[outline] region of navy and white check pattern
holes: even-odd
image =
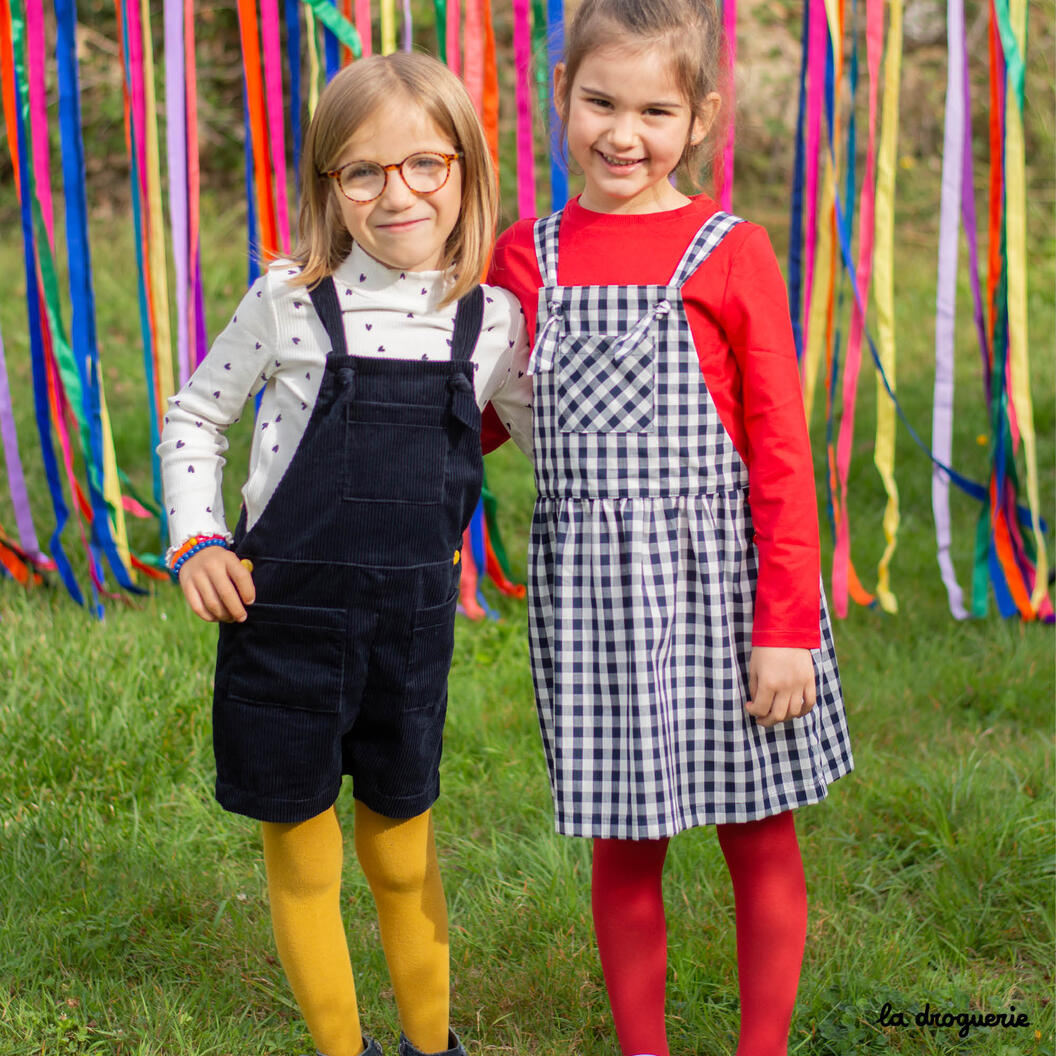
[[[531,664],[559,831],[571,835],[616,838],[659,838],[699,824],[747,821],[817,801],[852,764],[828,614],[822,599],[822,647],[813,653],[819,702],[808,716],[764,730],[745,711],[757,565],[747,493],[747,469],[723,427],[704,381],[681,299],[681,286],[740,219],[719,212],[702,227],[667,285],[638,287],[560,287],[556,285],[559,213],[538,222],[534,234],[541,275],[539,338],[533,353],[537,501],[532,524],[529,564]]]

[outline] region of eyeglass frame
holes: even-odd
[[[426,150],[413,152],[398,163],[382,164],[375,162],[365,162],[359,159],[352,161],[337,169],[318,172],[321,177],[336,180],[340,193],[353,204],[369,204],[382,196],[387,188],[388,179],[390,170],[397,170],[407,189],[417,196],[426,196],[436,193],[444,187],[449,180],[452,163],[465,157],[463,151],[448,153],[437,151]],[[350,166],[364,163],[377,165],[383,172],[383,183],[381,191],[370,199],[353,199],[345,192],[341,184],[341,173]],[[411,187],[402,171],[402,167],[407,161],[419,155],[428,155],[443,158],[447,166],[443,182],[437,187],[427,191],[419,191]]]

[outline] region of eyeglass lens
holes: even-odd
[[[411,190],[420,193],[429,193],[440,189],[448,179],[449,164],[446,158],[438,154],[428,153],[418,153],[407,158],[400,164],[400,171],[405,182]],[[368,201],[382,194],[388,177],[387,170],[375,162],[355,162],[341,169],[340,180],[341,189],[346,196],[354,200]]]

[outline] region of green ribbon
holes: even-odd
[[[338,40],[352,51],[354,58],[358,59],[362,57],[362,47],[360,38],[355,28],[338,10],[330,0],[304,0],[305,5],[311,8],[318,20],[323,23],[325,27],[331,31]]]
[[[436,27],[437,53],[440,61],[447,65],[447,4],[446,0],[434,0]]]

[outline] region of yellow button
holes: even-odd
[[[460,551],[456,550],[453,557],[453,564],[456,565],[460,562]]]
[[[254,567],[252,561],[247,558],[243,558],[240,563],[245,567],[248,572],[252,572]]]

